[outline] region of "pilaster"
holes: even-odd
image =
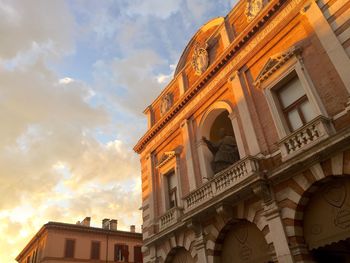
[[[239,73],[236,71],[233,75],[230,80],[232,86],[232,90],[237,104],[239,115],[241,119],[244,132],[245,138],[247,138],[247,142],[249,150],[249,154],[254,156],[260,152],[260,148],[258,143],[257,138],[248,106],[242,85],[240,80]]]
[[[344,84],[349,94],[350,94],[350,76],[349,71],[350,65],[350,61],[346,52],[339,41],[315,0],[310,0],[307,4],[303,9],[302,12],[306,17],[314,30],[326,52],[338,73]]]
[[[264,216],[268,224],[271,238],[273,243],[276,255],[278,262],[289,263],[293,263],[294,261],[289,245],[278,206],[270,189],[266,182],[258,182],[253,188],[253,192],[257,195],[263,200],[264,206]]]
[[[195,173],[194,166],[193,158],[192,145],[193,144],[191,126],[191,121],[186,119],[182,122],[180,126],[182,131],[184,148],[186,161],[187,173],[189,184],[190,191],[192,191],[196,189]]]

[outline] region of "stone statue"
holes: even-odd
[[[219,135],[220,139],[217,143],[209,141],[206,137],[201,138],[206,144],[208,148],[212,153],[214,157],[211,163],[212,168],[215,174],[219,172],[228,167],[240,159],[238,149],[236,144],[235,139],[232,135],[228,135],[224,129],[219,129]]]

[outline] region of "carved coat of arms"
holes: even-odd
[[[192,59],[192,63],[191,63],[195,71],[196,76],[197,75],[200,75],[205,72],[205,71],[208,67],[209,63],[209,58],[207,50],[208,46],[208,44],[206,43],[202,46],[197,42],[195,45],[194,53],[193,54]]]
[[[262,9],[264,5],[264,4],[263,0],[247,0],[247,2],[245,12],[248,22],[249,22],[255,18]]]
[[[160,111],[162,116],[171,108],[173,102],[172,99],[172,94],[170,93],[168,93],[162,97],[162,99],[160,107]]]

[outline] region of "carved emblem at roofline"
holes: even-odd
[[[245,10],[245,14],[247,18],[248,22],[249,22],[255,18],[260,12],[263,8],[264,4],[264,0],[247,0],[246,8]]]
[[[196,76],[197,75],[200,75],[204,73],[208,67],[209,63],[209,56],[207,51],[208,45],[207,43],[203,43],[205,44],[201,46],[200,43],[196,42],[194,45],[194,52],[192,57],[192,61],[191,63],[195,71]]]
[[[163,116],[171,107],[173,103],[173,95],[170,93],[168,93],[162,97],[162,99],[160,107],[161,116]]]

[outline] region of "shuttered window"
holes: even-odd
[[[142,256],[141,247],[139,246],[135,246],[134,249],[134,262],[136,263],[140,263],[144,262],[142,260]]]
[[[115,244],[114,249],[114,261],[124,262],[128,262],[129,260],[129,255],[128,246],[123,244]]]
[[[75,242],[75,240],[69,239],[66,240],[65,249],[65,258],[74,258]]]
[[[100,259],[100,242],[96,241],[92,241],[91,246],[91,259]]]

